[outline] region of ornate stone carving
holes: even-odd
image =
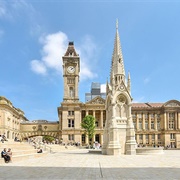
[[[101,98],[97,97],[99,98],[96,98],[88,102],[87,104],[105,104],[105,100]]]
[[[172,103],[168,103],[168,104],[164,106],[169,107],[179,107],[179,104],[178,104],[174,102],[170,102]]]
[[[120,117],[123,118],[121,117],[126,117],[127,113],[126,114],[127,110],[126,99],[125,97],[121,95],[121,96],[118,97],[116,103],[117,103],[116,108],[116,116]]]

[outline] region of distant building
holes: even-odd
[[[101,84],[100,83],[92,82],[91,87],[91,93],[85,93],[85,102],[88,102],[98,96],[99,96],[104,99],[106,99],[106,93],[102,93],[101,90]]]

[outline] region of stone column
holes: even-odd
[[[143,112],[142,118],[142,122],[143,130],[145,130],[145,114]]]
[[[157,114],[155,114],[154,127],[155,131],[157,131]]]
[[[139,128],[139,122],[138,115],[136,115],[136,129],[138,132]]]
[[[95,114],[95,110],[93,110],[93,117],[95,118],[95,122],[94,122],[96,126],[96,119]],[[94,141],[93,140],[93,142],[94,142]]]
[[[92,139],[92,143],[96,142],[95,141],[95,135],[97,134],[94,134]]]
[[[100,128],[103,129],[103,110],[99,111],[101,112],[100,123]]]
[[[86,110],[86,115],[88,115],[88,110]]]
[[[136,136],[136,140],[137,144],[140,144],[139,135],[138,133]]]
[[[149,126],[149,130],[151,130],[151,116],[149,116],[148,122]]]
[[[103,134],[100,134],[100,143],[102,147],[103,141]]]
[[[74,127],[81,128],[82,118],[82,111],[79,111],[79,121],[77,125],[77,119],[76,122],[75,120],[76,126]]]
[[[166,116],[166,120],[167,118],[166,125],[167,129],[169,129],[169,113],[167,111]]]
[[[88,144],[89,144],[88,137],[88,135],[86,135],[85,139],[85,143]]]
[[[143,144],[146,145],[146,134],[143,134]]]
[[[177,130],[178,128],[177,119],[178,121],[178,114],[179,113],[175,112],[175,120],[174,129]]]
[[[166,112],[164,112],[164,129],[167,130],[167,121],[166,116]]]
[[[180,131],[180,113],[178,111],[178,128]]]
[[[159,135],[155,134],[155,145],[159,144],[158,143],[158,136]]]
[[[95,115],[95,110],[93,110],[93,117],[96,118]]]
[[[153,135],[149,134],[149,145],[152,145],[152,136]]]

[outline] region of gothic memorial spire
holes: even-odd
[[[119,34],[118,29],[118,19],[116,22],[116,33],[114,43],[114,48],[112,57],[111,70],[111,81],[112,83],[114,80],[116,85],[120,83],[122,81],[126,82],[125,81],[125,72],[123,58],[121,46]]]

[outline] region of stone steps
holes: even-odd
[[[19,142],[7,141],[4,143],[0,143],[0,152],[5,148],[11,148],[12,152],[12,162],[15,161],[15,162],[18,161],[24,161],[28,159],[41,157],[48,154],[48,147],[47,149],[46,147],[47,151],[45,151],[42,147],[43,151],[43,153],[37,153],[37,149],[35,149],[32,145],[25,142],[21,142],[21,143]],[[4,164],[5,162],[4,163],[4,158],[0,158],[0,164]]]
[[[22,161],[24,161],[28,159],[42,157],[48,154],[48,152],[46,151],[42,153],[36,153],[38,152],[28,154],[24,154],[14,155],[12,157],[12,162],[15,161],[15,162],[20,161],[24,160]],[[0,158],[0,165],[5,163],[4,160],[4,158]]]

